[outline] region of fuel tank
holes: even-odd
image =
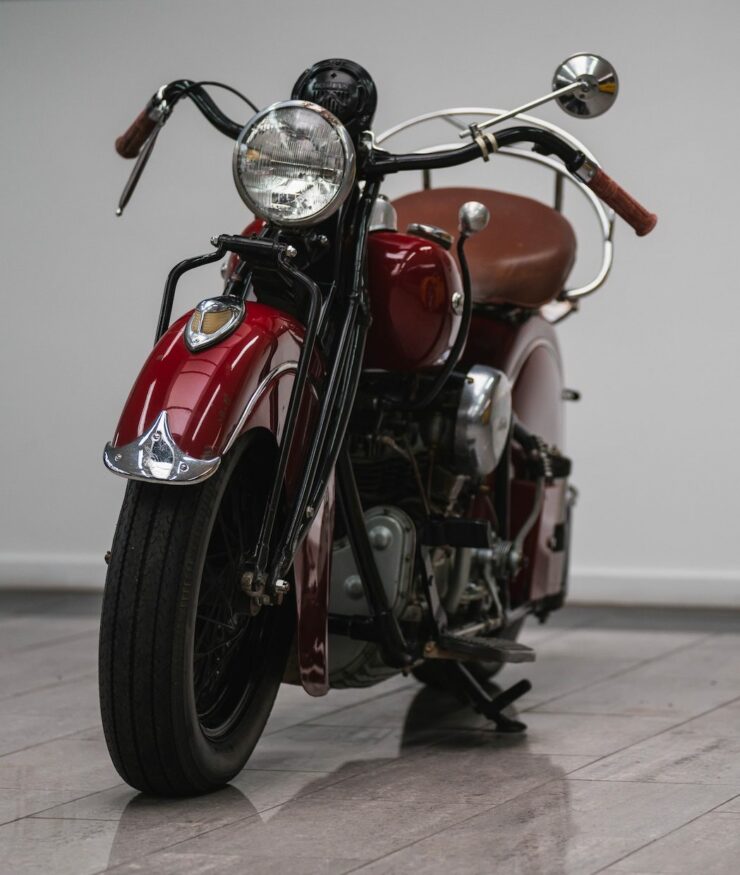
[[[446,359],[459,331],[463,300],[462,285],[458,269],[451,254],[442,246],[431,240],[391,231],[375,231],[368,236],[368,288],[372,318],[365,354],[365,368],[407,372],[419,371],[440,364]]]

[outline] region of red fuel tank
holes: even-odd
[[[459,271],[450,253],[437,243],[415,236],[388,231],[375,231],[368,236],[368,287],[372,318],[365,354],[365,368],[407,372],[421,370],[443,362],[454,342],[460,327],[463,296]]]

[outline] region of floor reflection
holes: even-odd
[[[122,812],[110,850],[107,868],[111,869],[140,856],[141,838],[164,824],[192,824],[191,836],[195,836],[208,827],[212,828],[252,817],[258,813],[251,801],[234,785],[228,785],[222,789],[200,797],[164,799],[143,794],[137,794],[129,801]],[[178,836],[179,841],[188,840],[187,831]]]
[[[356,758],[350,755],[330,772],[317,777],[299,770],[243,771],[228,788],[196,799],[163,800],[140,795],[133,797],[124,808],[110,852],[109,869],[136,857],[142,835],[166,823],[190,827],[168,843],[174,853],[239,854],[246,837],[255,845],[277,847],[295,833],[296,825],[309,821],[315,842],[328,841],[333,819],[371,799],[375,805],[404,803],[413,806],[415,798],[429,803],[466,805],[465,814],[441,834],[451,843],[449,851],[438,848],[439,859],[452,860],[458,853],[468,866],[492,861],[512,863],[513,870],[536,874],[565,871],[568,837],[573,833],[567,772],[545,755],[526,755],[526,737],[495,733],[494,727],[450,694],[421,686],[406,709],[400,735],[396,726],[395,756],[368,756],[360,739]],[[358,735],[362,727],[321,727],[308,723],[291,729],[291,736],[297,739],[319,728]],[[419,850],[436,841],[431,827]],[[378,845],[389,851],[387,837],[378,836]],[[391,848],[407,843],[391,840]],[[317,743],[331,744],[329,735]],[[428,871],[438,871],[430,860]],[[480,815],[474,806],[479,796]],[[493,695],[500,690],[491,684]]]
[[[552,875],[568,871],[568,842],[574,831],[569,782],[565,780],[567,772],[547,755],[533,757],[537,774],[534,788],[487,809],[467,824],[445,832],[441,840],[429,839],[432,858],[424,859],[419,871],[454,871],[456,858],[461,871],[497,871],[502,867],[529,875]],[[444,772],[446,751],[474,751],[479,760],[480,771],[493,758],[504,758],[511,763],[513,753],[527,753],[527,734],[496,733],[494,725],[449,693],[425,687],[415,696],[408,710],[404,724],[404,737],[413,746],[415,737],[426,729],[438,733],[439,767]],[[481,781],[481,775],[473,765],[470,770],[470,782],[473,787]],[[485,687],[492,697],[503,691],[497,684],[490,683]],[[513,706],[504,712],[512,718],[522,719]]]

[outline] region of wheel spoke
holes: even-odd
[[[231,545],[231,539],[226,525],[223,519],[222,510],[223,505],[218,511],[217,520],[227,555],[229,565],[236,566],[236,560]]]
[[[236,627],[230,624],[215,620],[202,614],[197,614],[197,619],[201,620],[202,622],[212,624],[228,630],[229,631],[236,631]]]
[[[247,707],[263,675],[268,646],[276,624],[276,608],[264,608],[254,616],[244,615],[240,602],[243,598],[239,581],[241,558],[251,554],[258,533],[264,506],[264,498],[251,477],[247,483],[233,478],[227,486],[215,516],[213,529],[204,564],[197,610],[193,662],[196,707],[203,730],[213,738],[225,734]]]

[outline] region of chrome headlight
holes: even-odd
[[[298,226],[315,224],[333,214],[348,196],[355,178],[355,152],[349,133],[339,120],[324,108],[306,101],[293,100],[274,104],[256,115],[244,128],[236,142],[233,160],[234,179],[240,195],[250,209],[259,217],[283,226]]]
[[[245,313],[245,306],[241,301],[230,297],[218,297],[201,301],[194,310],[185,328],[184,335],[186,345],[191,351],[195,352],[219,342],[234,330],[241,322]]]

